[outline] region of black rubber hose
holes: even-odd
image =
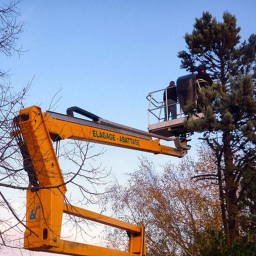
[[[101,118],[100,117],[79,107],[75,106],[71,107],[66,110],[67,115],[74,117],[74,112],[89,118],[93,120],[93,121],[97,121]]]

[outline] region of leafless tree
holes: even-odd
[[[4,55],[9,56],[13,55],[15,53],[21,53],[22,49],[18,46],[17,41],[18,40],[23,28],[23,24],[19,21],[17,19],[18,15],[19,17],[18,7],[17,9],[18,1],[10,1],[9,3],[4,5],[2,4],[0,7],[0,53]],[[5,72],[1,71],[0,73],[1,77]]]
[[[18,148],[15,140],[11,133],[13,126],[13,117],[17,114],[17,110],[23,106],[22,102],[24,98],[27,91],[28,87],[25,88],[18,92],[14,92],[10,85],[0,84],[0,185],[1,189],[0,194],[0,205],[2,214],[0,221],[0,232],[1,236],[0,238],[1,244],[6,245],[8,239],[10,238],[5,238],[5,234],[7,230],[9,231],[17,227],[17,223],[13,223],[11,216],[15,218],[19,217],[15,213],[15,212],[11,206],[11,201],[10,197],[6,198],[4,194],[6,193],[10,193],[10,191],[7,191],[5,187],[13,187],[17,184],[21,185],[24,181],[24,177],[22,164],[22,160],[19,156]],[[10,214],[9,216],[8,211]]]
[[[108,211],[111,209],[115,215],[124,220],[143,225],[145,226],[147,236],[148,254],[156,256],[165,255],[172,256],[183,255],[187,255],[191,256],[198,255],[194,243],[197,233],[212,227],[216,228],[221,226],[221,217],[218,196],[218,190],[214,187],[203,181],[199,183],[193,181],[191,177],[195,175],[195,171],[198,164],[187,157],[177,166],[167,164],[161,168],[156,168],[152,162],[142,157],[138,170],[130,174],[128,184],[122,186],[116,185],[113,189],[113,194],[105,198],[104,205]],[[109,232],[108,238],[111,242],[110,245],[125,247],[126,234],[122,234],[119,230]],[[210,166],[211,162],[205,162],[203,166]]]
[[[24,158],[21,154],[18,144],[15,127],[13,120],[18,114],[18,110],[23,107],[23,100],[29,87],[25,88],[19,92],[14,93],[12,88],[7,85],[0,85],[0,204],[1,212],[5,214],[0,217],[0,245],[9,246],[13,243],[18,246],[20,240],[22,243],[22,234],[25,228],[24,221],[25,216],[24,205],[17,204],[18,196],[10,196],[10,194],[21,195],[25,198],[25,192],[28,188],[29,182],[29,175],[23,167]],[[91,143],[78,141],[63,141],[56,142],[55,149],[62,171],[64,178],[64,184],[59,184],[59,186],[67,185],[68,191],[66,201],[78,206],[86,206],[97,203],[98,196],[105,193],[104,185],[108,184],[109,180],[109,172],[102,167],[100,163],[100,157],[104,152],[96,147]],[[65,220],[72,221],[75,228],[76,235],[82,236],[86,234],[85,228],[86,222],[71,216]],[[23,211],[17,211],[17,208],[23,208]],[[52,189],[43,187],[39,189]],[[17,193],[15,191],[24,191]],[[14,233],[16,234],[13,240]]]
[[[29,182],[28,174],[23,167],[24,160],[19,149],[17,141],[17,136],[14,136],[15,128],[13,120],[18,114],[19,109],[23,108],[23,103],[30,84],[19,91],[15,91],[10,84],[6,83],[5,72],[0,70],[0,213],[0,246],[14,246],[23,247],[18,244],[22,239],[25,226],[24,223],[24,205],[19,203],[21,194],[25,199],[25,191],[27,190]],[[97,195],[103,193],[101,186],[105,185],[108,181],[108,173],[99,163],[99,159],[103,152],[87,142],[80,143],[80,142],[62,142],[56,144],[56,153],[60,161],[65,163],[61,165],[65,181],[65,185],[74,193],[68,193],[66,200],[75,204],[74,199],[79,206],[97,202]],[[24,25],[18,21],[18,1],[11,1],[5,5],[0,5],[0,53],[3,56],[11,56],[16,53],[21,54],[21,48],[16,44]],[[80,219],[74,219],[77,232],[84,232],[83,226]],[[74,196],[75,191],[79,192],[80,197]]]
[[[17,158],[17,149],[14,138],[10,134],[12,127],[12,120],[15,115],[18,108],[22,106],[22,101],[27,91],[27,87],[18,92],[14,92],[10,85],[3,80],[4,72],[0,67],[0,142],[0,183],[5,183],[11,186],[17,179],[23,167],[20,165],[19,158]],[[18,21],[17,18],[19,14],[17,8],[18,2],[14,1],[0,5],[0,54],[7,56],[11,56],[15,53],[20,53],[21,49],[17,44],[18,37],[22,31],[23,24]],[[6,200],[4,193],[4,188],[1,188],[0,195],[0,208],[1,212],[0,227],[0,243],[5,246],[10,237],[5,237],[5,231],[14,229],[17,225],[12,223],[11,218],[15,218],[15,214],[8,215],[10,201]]]

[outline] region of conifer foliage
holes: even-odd
[[[218,178],[223,223],[223,227],[229,243],[245,236],[251,240],[256,241],[255,233],[256,227],[256,130],[256,92],[255,88],[256,68],[256,34],[252,34],[249,39],[241,42],[240,29],[237,25],[235,16],[227,12],[223,13],[223,21],[219,22],[208,12],[204,12],[201,18],[196,19],[192,33],[186,33],[185,38],[187,50],[179,52],[178,56],[181,60],[181,67],[191,72],[195,71],[198,65],[203,64],[214,81],[213,85],[201,89],[197,103],[189,106],[190,114],[203,112],[204,118],[187,122],[188,129],[192,132],[201,132],[203,138],[212,149],[217,159],[217,167],[216,174]]]

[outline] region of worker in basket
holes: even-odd
[[[174,81],[172,81],[168,84],[170,85],[165,89],[163,96],[163,98],[165,117],[164,121],[168,121],[170,117],[170,113],[171,115],[171,119],[176,119],[177,117],[177,97],[176,86]]]

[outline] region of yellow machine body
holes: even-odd
[[[30,162],[36,180],[36,184],[30,184],[27,194],[26,227],[24,238],[24,248],[31,250],[52,252],[71,255],[90,256],[146,256],[144,227],[131,224],[74,206],[65,203],[66,185],[53,146],[52,139],[71,139],[84,140],[116,146],[179,157],[184,156],[187,151],[162,145],[159,139],[152,139],[134,134],[128,133],[122,130],[115,130],[103,125],[99,126],[85,124],[82,119],[70,118],[62,114],[63,118],[57,118],[46,112],[42,112],[39,107],[34,106],[20,110],[19,116],[15,119],[20,130],[17,132],[21,137],[26,149],[26,160]],[[63,240],[60,238],[63,213],[69,214],[122,229],[127,231],[129,235],[129,249],[127,252],[96,246]]]

